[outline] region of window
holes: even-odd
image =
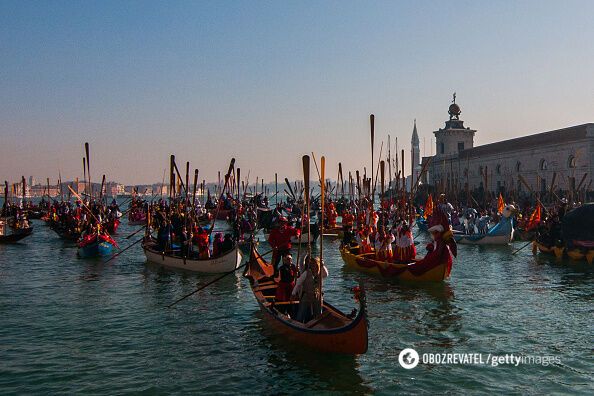
[[[458,142],[458,150],[459,152],[464,150],[464,142]]]
[[[547,170],[548,166],[547,161],[545,159],[541,159],[539,169],[543,171]]]
[[[468,173],[468,168],[465,168],[464,171],[464,177],[468,177],[469,176]]]
[[[498,164],[496,167],[496,174],[499,175],[501,174],[501,164]]]
[[[483,176],[483,167],[481,166],[479,166],[478,171],[480,176]]]
[[[576,168],[577,164],[577,160],[575,156],[571,155],[570,156],[568,160],[568,168]]]
[[[444,154],[445,150],[445,146],[443,142],[439,144],[439,150],[440,154]]]
[[[516,164],[516,172],[518,172],[518,174],[521,170],[521,163],[519,160]]]

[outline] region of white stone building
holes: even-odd
[[[519,179],[520,174],[534,191],[542,193],[552,191],[567,194],[582,193],[593,190],[592,181],[594,174],[594,123],[590,123],[474,147],[473,141],[476,130],[464,127],[463,121],[459,119],[462,110],[454,101],[449,108],[450,119],[445,123],[445,127],[434,132],[436,139],[436,155],[432,157],[425,180],[439,192],[479,191],[486,191],[490,193],[516,194],[520,195],[530,191]],[[423,157],[424,164],[430,157]]]

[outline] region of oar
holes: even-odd
[[[532,245],[532,241],[529,241],[529,242],[520,248],[511,253],[513,255],[524,249],[526,247],[530,245],[531,243]]]
[[[114,255],[103,263],[104,264],[108,263],[109,262],[123,253],[133,246],[140,242],[144,239],[144,235],[142,238],[136,241],[119,252]]]
[[[213,284],[229,275],[234,273],[239,269],[245,267],[248,263],[249,261],[231,271],[227,272],[211,281],[200,287],[194,291],[180,298],[171,304],[166,307],[170,308],[178,303],[195,294],[207,287]]]
[[[289,178],[285,178],[286,185],[288,186],[291,196],[292,194],[293,199],[296,199],[296,197],[294,193],[293,189],[288,179]]]
[[[147,227],[147,225],[142,226],[140,229],[139,229],[128,236],[123,239],[129,239],[133,236]]]

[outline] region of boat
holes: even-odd
[[[116,245],[115,241],[107,235],[102,234],[100,235],[95,234],[90,237],[86,237],[81,240],[78,245],[78,249],[77,254],[82,258],[103,257],[110,256],[112,253],[114,245]]]
[[[116,234],[120,223],[120,220],[117,218],[113,218],[104,223],[105,230],[106,229],[109,234]]]
[[[15,243],[31,235],[33,231],[33,227],[21,228],[15,229],[9,234],[5,234],[6,230],[6,224],[2,221],[0,221],[0,244],[11,243]]]
[[[546,242],[546,235],[542,235],[540,239],[538,237],[533,243],[533,254],[537,251],[554,256],[561,259],[566,257],[574,261],[585,261],[591,265],[594,261],[594,229],[591,225],[594,221],[594,203],[589,203],[583,205],[568,212],[563,218],[561,222],[563,240],[549,246]]]
[[[360,299],[360,309],[348,315],[344,313],[324,300],[321,316],[313,319],[306,323],[302,323],[279,311],[276,307],[274,299],[277,285],[277,281],[273,278],[274,268],[252,247],[250,258],[243,275],[249,280],[252,291],[257,301],[261,311],[272,328],[292,342],[301,344],[310,348],[326,352],[346,354],[364,354],[368,348],[368,326],[364,298]],[[291,301],[292,304],[297,305],[298,301]]]
[[[132,210],[129,215],[128,218],[128,224],[131,226],[141,225],[145,225],[147,220],[147,217],[145,212],[141,210],[136,211]]]
[[[396,279],[404,281],[427,282],[438,282],[443,281],[450,276],[451,266],[447,260],[434,262],[425,258],[408,263],[394,263],[376,259],[375,252],[369,253],[359,254],[359,246],[354,247],[342,246],[340,249],[341,256],[347,267],[359,271],[381,276],[382,277]]]
[[[239,267],[243,257],[239,246],[236,246],[231,250],[217,257],[213,257],[206,259],[191,258],[174,255],[168,252],[163,252],[158,249],[157,241],[153,238],[143,240],[142,245],[147,261],[171,268],[181,269],[194,272],[207,273],[223,273],[235,270]]]
[[[463,244],[486,245],[505,245],[510,244],[513,240],[514,230],[512,214],[515,209],[512,205],[508,205],[503,209],[502,216],[498,224],[489,229],[486,234],[473,234],[471,235],[467,234],[455,233],[454,238],[457,243]]]

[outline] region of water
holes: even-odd
[[[343,269],[337,241],[327,241],[324,252],[331,275],[326,285],[326,299],[347,311],[356,306],[349,289],[360,281],[366,287],[370,327],[368,353],[358,357],[329,356],[302,349],[268,332],[247,282],[238,275],[227,277],[170,309],[165,306],[214,277],[167,271],[146,263],[139,244],[109,263],[76,258],[76,249],[65,243],[39,221],[34,221],[35,233],[18,245],[0,245],[0,387],[2,394],[63,393],[161,393],[266,394],[320,391],[326,393],[457,393],[463,390],[473,392],[587,394],[594,392],[594,323],[593,319],[594,271],[591,266],[563,264],[542,256],[532,257],[529,247],[511,257],[512,247],[486,248],[459,245],[459,258],[455,261],[451,279],[441,284],[429,286],[397,284]],[[508,366],[422,365],[408,371],[398,366],[398,353],[405,347],[414,347],[418,352],[556,355],[562,362],[545,367],[537,365]],[[137,238],[122,239],[134,230],[122,221],[118,240],[123,247]]]

